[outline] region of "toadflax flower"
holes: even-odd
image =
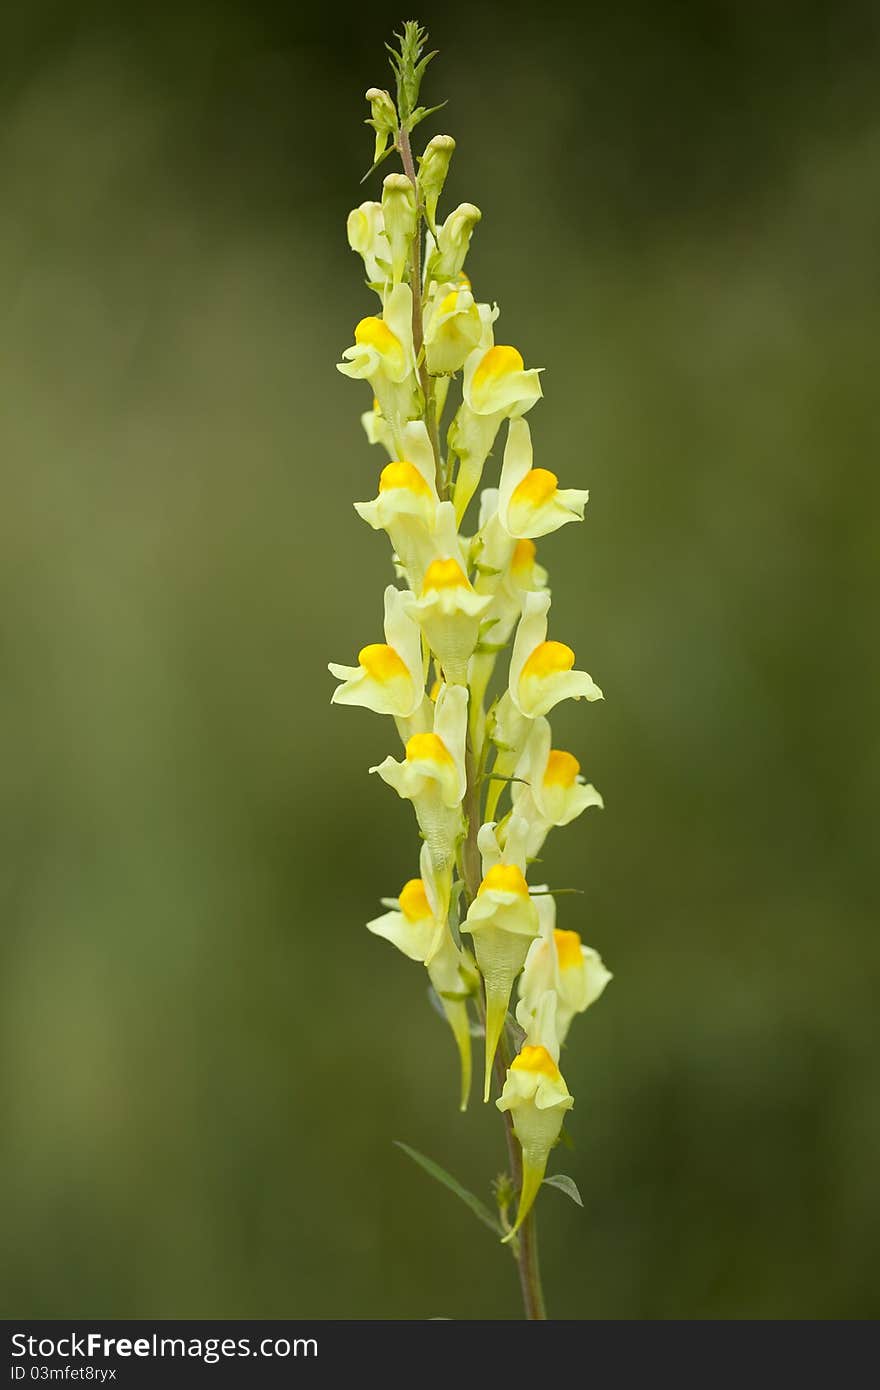
[[[542,369],[526,369],[522,355],[515,347],[488,343],[476,348],[465,361],[463,373],[463,402],[450,428],[449,442],[460,461],[454,496],[457,517],[461,520],[480,481],[484,465],[502,421],[508,417],[519,417],[531,408],[542,395],[539,373]]]
[[[429,542],[433,557],[418,568],[421,578],[419,595],[404,600],[406,611],[421,627],[447,682],[466,686],[468,664],[477,644],[481,619],[491,604],[491,597],[476,593],[467,576],[461,544],[457,531],[452,503],[444,502],[438,507],[435,531]]]
[[[514,774],[518,781],[512,786],[511,793],[514,812],[528,822],[527,854],[532,858],[538,855],[551,828],[569,824],[589,807],[603,807],[603,800],[599,792],[581,776],[579,762],[570,752],[551,748],[552,732],[547,718],[539,717],[533,722],[526,746]]]
[[[386,529],[402,566],[409,574],[411,584],[418,587],[429,546],[429,538],[436,526],[439,500],[436,488],[434,458],[426,427],[422,421],[413,421],[404,426],[400,435],[403,456],[390,462],[381,471],[377,496],[373,501],[354,504],[356,512],[374,529]]]
[[[392,717],[404,746],[369,769],[411,804],[422,843],[418,871],[366,926],[425,969],[458,1048],[462,1110],[471,1087],[471,1034],[485,1034],[484,1100],[491,1098],[493,1073],[502,1081],[496,1103],[504,1118],[511,1173],[497,1186],[498,1230],[519,1263],[526,1315],[543,1317],[531,1210],[573,1098],[560,1070],[560,1050],[575,1017],[600,997],[611,977],[596,951],[582,943],[577,924],[558,929],[553,885],[529,886],[526,874],[553,827],[568,825],[603,798],[583,777],[575,755],[555,746],[548,716],[562,700],[597,702],[603,694],[566,645],[548,637],[550,594],[547,564],[555,533],[584,518],[587,489],[560,485],[556,470],[535,457],[527,414],[542,399],[541,368],[530,367],[519,348],[496,340],[499,306],[481,295],[463,269],[482,213],[467,200],[445,216],[437,213],[456,146],[452,136],[434,136],[420,156],[413,149],[414,131],[435,109],[419,105],[420,86],[431,55],[421,26],[407,21],[391,56],[397,95],[375,86],[368,90],[375,168],[396,153],[401,165],[382,180],[380,199],[363,201],[347,217],[348,244],[361,258],[374,312],[360,318],[337,369],[362,384],[358,412],[367,440],[385,452],[374,497],[353,503],[360,518],[388,540],[395,579],[384,591],[384,640],[361,647],[355,666],[329,665],[338,683],[330,699]],[[503,459],[483,478],[499,436]],[[513,1227],[507,1215],[515,1187],[520,1191]],[[348,586],[349,603],[361,601],[359,588]],[[514,997],[518,1028],[507,1016]]]
[[[448,924],[448,893],[436,874],[428,847],[424,844],[420,859],[420,877],[408,881],[401,890],[396,901],[385,914],[367,923],[368,930],[392,943],[406,956],[425,965],[454,1037],[460,1058],[461,1086],[460,1109],[466,1109],[471,1083],[471,1038],[467,1002],[479,983],[472,960],[454,943]]]
[[[400,282],[386,293],[382,316],[368,316],[360,320],[355,329],[355,344],[344,351],[338,369],[343,375],[368,381],[394,436],[398,435],[404,423],[419,413],[419,399],[415,352],[412,331],[412,292],[409,285]]]
[[[425,677],[421,638],[418,625],[407,615],[405,594],[390,584],[384,594],[385,610],[384,629],[387,643],[367,645],[358,653],[358,667],[347,667],[330,662],[329,669],[341,682],[331,697],[333,703],[361,705],[377,713],[391,715],[401,722],[411,720],[425,704]],[[404,726],[404,736],[419,730]]]
[[[510,1241],[526,1219],[543,1182],[550,1151],[559,1139],[566,1112],[572,1108],[574,1102],[557,1064],[547,1047],[525,1043],[511,1063],[501,1095],[496,1103],[499,1110],[511,1112],[514,1131],[522,1149],[522,1179],[517,1216],[514,1225],[504,1238],[505,1242]]]
[[[532,719],[545,715],[563,699],[583,699],[595,701],[603,698],[602,692],[588,674],[574,669],[575,655],[571,648],[557,641],[546,641],[550,595],[544,591],[526,595],[512,653],[508,687],[511,700],[522,715]]]
[[[525,878],[525,843],[528,826],[516,816],[510,819],[504,850],[499,847],[494,825],[484,825],[479,832],[478,842],[483,862],[483,877],[461,930],[473,936],[475,954],[485,988],[486,1000],[484,1101],[489,1097],[492,1067],[503,1027],[513,983],[523,966],[529,947],[539,930],[538,910]]]
[[[467,784],[465,749],[467,725],[467,691],[464,687],[443,685],[434,704],[433,729],[414,734],[406,742],[404,760],[398,761],[389,756],[380,764],[371,768],[403,798],[412,801],[421,831],[429,847],[435,871],[446,879],[450,876],[456,845],[462,830],[462,802]]]
[[[541,537],[572,521],[582,520],[589,493],[584,489],[559,489],[557,476],[549,470],[533,467],[533,455],[529,425],[523,418],[510,421],[498,493],[498,516],[501,524],[510,536],[519,539]]]
[[[555,1025],[558,1044],[565,1042],[573,1017],[583,1012],[600,997],[612,977],[596,951],[582,944],[580,936],[576,931],[556,929],[556,901],[548,895],[539,899],[540,936],[531,944],[519,985],[519,1001],[516,1011],[517,1020],[527,1035],[531,1033],[543,998],[548,991],[554,995],[556,1002]]]

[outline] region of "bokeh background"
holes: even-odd
[[[393,748],[390,726],[360,710],[330,709],[327,659],[346,661],[378,634],[388,550],[349,505],[372,495],[379,466],[357,423],[366,395],[333,367],[371,301],[343,233],[371,148],[362,91],[386,80],[382,44],[402,15],[382,3],[356,10],[225,0],[125,5],[32,2],[0,19],[0,767],[2,906],[0,997],[0,1307],[6,1317],[510,1317],[518,1314],[514,1265],[470,1215],[390,1145],[408,1140],[482,1193],[503,1159],[495,1112],[456,1113],[454,1055],[416,969],[361,925],[415,868],[410,810],[366,770]],[[876,720],[880,170],[879,14],[874,4],[585,4],[578,11],[507,4],[422,9],[440,50],[426,93],[450,106],[421,131],[459,139],[446,207],[470,198],[485,212],[468,265],[482,297],[500,300],[504,340],[547,369],[544,401],[530,416],[541,463],[592,490],[587,522],[543,543],[554,586],[555,628],[606,690],[604,705],[559,710],[556,739],[575,750],[608,806],[548,842],[547,877],[587,889],[560,908],[616,972],[605,998],[576,1027],[566,1058],[575,1146],[552,1159],[579,1182],[584,1212],[550,1190],[542,1202],[543,1263],[551,1310],[558,1317],[869,1317],[880,1313]]]

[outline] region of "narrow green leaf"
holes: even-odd
[[[361,179],[360,182],[362,184],[374,173],[387,158],[395,152],[396,147],[392,144],[377,158]]]
[[[563,1174],[556,1174],[544,1179],[543,1185],[551,1186],[563,1192],[578,1206],[582,1209],[584,1205],[576,1183],[570,1176]]]
[[[483,1202],[460,1184],[454,1177],[432,1160],[403,1142],[394,1139],[393,1143],[412,1159],[420,1167],[433,1178],[446,1187],[465,1203],[479,1220],[497,1235],[502,1234],[500,1225]]]

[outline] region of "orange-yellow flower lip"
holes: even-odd
[[[575,659],[575,655],[571,648],[557,641],[544,641],[537,646],[528,657],[522,669],[522,677],[543,677],[572,669]]]
[[[536,546],[531,539],[523,538],[516,543],[511,560],[511,569],[518,572],[530,568],[536,559]]]
[[[380,493],[396,489],[404,489],[417,496],[430,497],[430,489],[424,477],[415,465],[405,460],[397,460],[391,462],[384,467],[380,475],[379,488]]]
[[[552,471],[541,468],[532,468],[515,488],[511,497],[511,505],[523,504],[533,507],[537,507],[549,501],[558,489],[558,478]]]
[[[400,677],[410,678],[406,665],[396,650],[388,644],[370,644],[361,649],[358,655],[359,665],[372,677],[381,683]]]
[[[580,765],[577,759],[569,752],[562,750],[551,749],[548,758],[543,780],[544,786],[556,786],[572,787],[575,783],[580,770]]]
[[[442,739],[436,733],[418,733],[411,736],[406,745],[406,760],[411,761],[425,760],[441,765],[452,765],[453,759]]]
[[[401,911],[408,921],[415,923],[433,915],[427,897],[424,882],[420,877],[408,881],[401,890],[398,897],[399,906]]]
[[[555,929],[554,937],[560,968],[564,970],[581,966],[583,962],[580,936],[576,931]]]
[[[437,559],[431,562],[424,576],[422,588],[422,593],[426,594],[431,591],[448,590],[462,588],[467,589],[471,587],[467,577],[457,560],[453,558]]]
[[[498,864],[489,869],[482,881],[478,890],[478,896],[487,891],[496,891],[512,893],[522,896],[528,897],[528,886],[520,869],[514,864]]]
[[[383,356],[401,349],[400,341],[384,321],[380,317],[370,316],[363,319],[357,324],[354,335],[356,344],[360,346],[371,346]]]
[[[524,360],[517,349],[510,346],[498,345],[487,350],[475,369],[472,381],[473,388],[478,390],[485,385],[515,372],[524,370]]]
[[[511,1063],[511,1069],[539,1073],[555,1079],[560,1075],[559,1068],[548,1051],[543,1046],[524,1044],[520,1051]]]

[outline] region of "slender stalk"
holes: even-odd
[[[547,1316],[539,1265],[535,1211],[533,1207],[521,1228],[517,1238],[516,1258],[525,1313],[527,1320],[545,1320]],[[510,1111],[503,1113],[505,1133],[513,1183],[518,1190],[521,1185],[522,1179],[521,1151],[513,1129]],[[499,1087],[503,1087],[509,1062],[506,1041],[502,1037],[494,1063],[496,1077]]]
[[[523,1224],[516,1239],[515,1253],[525,1314],[527,1320],[545,1320],[547,1316],[540,1274],[534,1207]],[[479,853],[476,840],[480,822],[480,781],[478,764],[469,735],[467,749],[467,769],[468,781],[464,804],[468,825],[466,840],[462,848],[462,873],[468,904],[476,897],[480,881]],[[519,1192],[522,1182],[522,1164],[520,1147],[515,1135],[510,1111],[504,1111],[503,1118],[511,1177],[515,1190]],[[494,1061],[495,1076],[499,1089],[503,1088],[510,1061],[506,1038],[502,1035]],[[485,1023],[485,1001],[482,993],[477,1001],[480,1013]]]
[[[424,354],[424,339],[422,297],[421,251],[421,208],[419,218],[411,249],[412,306],[412,325],[414,345],[420,384],[425,404],[425,421],[434,454],[436,487],[439,496],[443,501],[448,494],[440,445],[434,388],[434,384],[427,370]],[[399,132],[398,147],[405,173],[412,183],[418,200],[418,184],[408,131],[404,125]]]

